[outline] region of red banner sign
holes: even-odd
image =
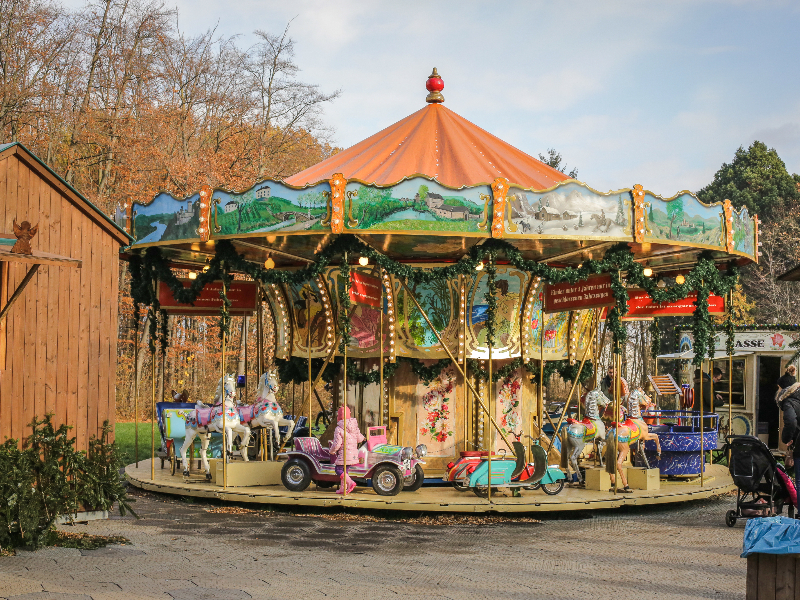
[[[647,292],[643,290],[629,290],[628,312],[623,319],[671,316],[684,316],[693,314],[696,308],[694,304],[697,296],[697,292],[691,292],[687,298],[673,302],[654,302]],[[709,306],[709,313],[716,315],[724,314],[725,310],[724,298],[710,293],[708,300]]]
[[[350,301],[358,303],[365,304],[379,309],[381,302],[381,281],[379,278],[366,275],[354,271],[351,272],[350,291]]]
[[[166,310],[171,314],[185,314],[195,316],[218,316],[223,303],[220,294],[222,287],[222,282],[211,282],[204,287],[199,296],[192,305],[177,302],[174,297],[170,288],[163,282],[159,282],[158,296],[162,309]],[[257,287],[255,282],[249,281],[232,281],[227,291],[227,297],[231,302],[230,313],[237,315],[248,315],[253,313],[257,306]],[[184,287],[188,288],[191,284],[192,280],[182,280]]]
[[[609,274],[591,275],[588,279],[573,284],[565,283],[545,286],[544,295],[544,302],[545,312],[549,313],[605,307],[612,306],[616,303],[611,286],[611,278]]]

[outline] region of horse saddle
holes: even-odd
[[[207,427],[212,419],[212,414],[213,408],[202,408],[194,410],[194,415],[190,415],[197,426],[202,427]]]
[[[618,441],[625,443],[634,443],[640,439],[642,435],[642,431],[640,427],[636,422],[629,418],[622,423],[611,423],[612,427],[616,428],[618,433]],[[627,432],[623,430],[627,428]]]
[[[277,415],[280,411],[280,407],[277,402],[268,400],[264,400],[255,406],[253,417],[257,417],[263,413],[269,413]]]
[[[588,441],[593,439],[597,432],[597,427],[596,423],[587,417],[585,417],[580,421],[573,418],[568,418],[566,422],[570,425],[577,424],[581,424],[586,428],[584,434],[584,439]]]
[[[246,424],[251,422],[255,415],[255,407],[251,405],[247,406],[241,406],[237,407],[238,412],[240,421]]]

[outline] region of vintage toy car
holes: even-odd
[[[424,480],[423,460],[428,451],[424,443],[413,448],[387,444],[386,426],[368,427],[366,444],[359,450],[360,463],[347,466],[348,475],[356,481],[370,479],[374,490],[378,495],[393,496],[403,490],[414,491],[420,488]],[[339,478],[335,473],[335,466],[327,448],[323,447],[316,437],[304,437],[294,439],[294,450],[278,454],[278,460],[286,460],[281,472],[281,479],[285,487],[292,491],[304,491],[313,480],[319,487],[330,487],[339,483]]]

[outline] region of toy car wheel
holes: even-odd
[[[725,522],[728,527],[734,527],[737,521],[736,511],[732,510],[728,510],[725,517]]]
[[[291,491],[303,491],[308,487],[311,481],[311,477],[310,470],[306,462],[297,458],[292,458],[283,467],[281,471],[281,480],[285,487]]]
[[[559,480],[559,481],[552,483],[541,484],[542,489],[546,494],[551,495],[556,495],[560,493],[564,487],[564,480]]]
[[[412,472],[410,476],[404,478],[403,483],[403,491],[416,491],[423,485],[424,479],[424,472],[421,465],[417,464]]]
[[[372,487],[377,494],[384,496],[393,496],[398,494],[403,488],[403,478],[396,467],[389,465],[382,465],[377,468],[372,476]]]

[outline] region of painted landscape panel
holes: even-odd
[[[518,350],[519,338],[519,316],[521,297],[521,291],[524,275],[518,271],[511,272],[507,267],[498,267],[496,282],[496,293],[497,309],[495,319],[495,337],[493,351],[493,358],[508,358],[513,350]],[[470,321],[475,348],[472,357],[488,357],[487,325],[488,319],[487,286],[488,276],[483,271],[480,275],[476,285],[471,290],[471,304]]]
[[[294,189],[274,181],[264,181],[241,193],[214,190],[212,198],[220,200],[216,207],[216,215],[212,214],[212,225],[218,225],[221,230],[213,235],[226,235],[276,231],[298,231],[312,229],[323,229],[320,223],[326,213],[326,201],[323,192],[329,189],[328,184],[320,184],[311,188]],[[168,193],[162,191],[148,206],[134,203],[135,219],[135,236],[140,244],[171,240],[198,239],[196,231],[199,225],[199,192],[179,201]]]
[[[749,215],[747,207],[742,207],[740,213],[733,209],[733,239],[735,251],[744,253],[755,258],[755,245],[754,224],[753,220]]]
[[[396,296],[397,311],[396,316],[398,337],[401,344],[409,350],[433,348],[440,345],[435,335],[412,300],[406,297],[405,289],[396,289]],[[412,288],[412,292],[438,332],[447,340],[445,333],[453,318],[453,308],[456,304],[454,288],[447,281],[437,281],[430,284],[419,284]]]
[[[630,230],[631,209],[629,193],[624,191],[605,195],[600,194],[577,182],[569,181],[552,190],[545,192],[530,191],[519,188],[512,188],[507,198],[511,208],[510,221],[517,228],[517,232],[510,232],[511,226],[506,225],[509,237],[516,235],[593,236],[626,237],[625,229]]]
[[[491,192],[487,186],[455,190],[448,189],[434,181],[423,178],[414,178],[402,182],[390,188],[378,188],[353,182],[347,184],[347,191],[357,193],[352,200],[352,211],[348,202],[345,207],[347,214],[352,216],[351,229],[365,229],[387,231],[453,231],[480,232],[478,225],[484,218],[484,202],[480,196]]]
[[[680,241],[701,245],[724,247],[724,238],[722,229],[723,219],[723,210],[721,205],[706,206],[690,193],[684,193],[669,201],[656,197],[647,193],[644,202],[651,205],[645,209],[647,221],[646,239],[668,240],[673,242]]]

